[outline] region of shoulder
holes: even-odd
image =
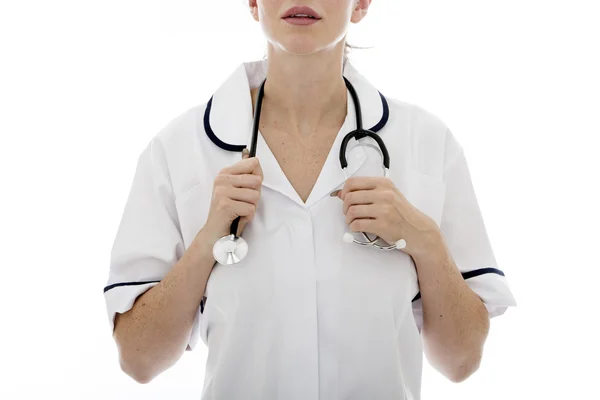
[[[189,108],[169,120],[161,127],[156,132],[150,139],[144,151],[152,153],[152,158],[156,160],[162,158],[170,164],[174,160],[179,159],[186,156],[186,152],[192,151],[198,147],[198,141],[202,139],[203,135],[202,120],[207,103],[202,103]]]
[[[151,137],[140,156],[147,167],[152,168],[156,174],[160,174],[168,178],[176,195],[180,193],[199,181],[204,173],[210,169],[206,167],[214,163],[216,157],[214,147],[204,132],[203,123],[204,112],[208,103],[205,102],[186,109],[174,117],[157,130]]]
[[[390,111],[390,116],[395,119],[401,124],[406,125],[415,135],[425,135],[439,140],[444,141],[449,130],[445,122],[434,112],[419,105],[394,98],[386,97]]]
[[[178,153],[181,149],[190,145],[193,141],[197,139],[202,120],[204,111],[208,103],[203,103],[189,108],[173,118],[169,121],[153,136],[152,141],[161,146],[169,154],[173,152]]]
[[[415,154],[415,168],[427,170],[436,170],[442,168],[451,159],[463,149],[444,120],[435,112],[420,105],[404,101],[394,98],[386,97],[390,113],[390,119],[395,127],[399,127],[401,132],[408,135],[412,153]]]

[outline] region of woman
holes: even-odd
[[[108,286],[104,290],[110,322],[119,351],[122,370],[144,384],[178,361],[185,349],[194,349],[200,337],[209,349],[202,399],[419,399],[423,349],[432,365],[454,382],[464,380],[478,368],[491,317],[501,314],[515,302],[502,272],[497,268],[460,144],[438,118],[421,108],[383,96],[344,58],[345,38],[349,23],[358,23],[366,16],[371,0],[326,0],[310,2],[310,9],[282,0],[248,0],[253,18],[259,22],[268,40],[268,60],[242,64],[216,91],[211,100],[180,115],[154,137],[140,156],[132,187],[113,248]],[[238,230],[250,247],[245,258],[232,266],[215,261],[213,247],[220,238],[227,236],[236,217],[242,217]],[[359,106],[364,127],[378,134],[389,150],[389,177],[382,177],[382,156],[373,137],[354,138],[347,143],[348,177],[340,167],[339,150],[345,135],[357,128]],[[398,249],[387,251],[342,241],[348,231],[358,240],[365,240],[360,232],[381,237],[383,245],[398,244]],[[256,157],[239,156],[251,141],[255,106],[261,109]],[[354,103],[351,89],[361,104]],[[264,84],[262,97],[257,91]]]

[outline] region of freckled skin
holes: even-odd
[[[281,167],[285,175],[303,202],[307,200],[316,182],[330,151],[336,136],[346,117],[346,103],[336,112],[328,116],[328,120],[323,122],[315,132],[303,133],[302,136],[291,134],[282,127],[278,119],[269,112],[268,101],[265,95],[262,106],[260,132],[271,151]],[[258,89],[254,87],[251,91],[252,104],[255,104]]]

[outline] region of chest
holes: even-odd
[[[337,130],[324,130],[305,138],[298,138],[276,129],[262,128],[261,133],[271,152],[278,163],[282,171],[303,202],[306,202],[322,170],[334,142]]]

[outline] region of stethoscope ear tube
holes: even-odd
[[[374,139],[378,144],[382,154],[383,160],[383,164],[385,169],[389,170],[390,163],[390,159],[389,154],[387,148],[384,143],[380,136],[374,132],[364,129],[358,129],[354,131],[347,134],[343,139],[340,148],[339,158],[342,169],[346,169],[348,165],[346,155],[347,146],[350,140],[356,137],[357,140],[361,139],[365,137],[370,137]]]
[[[363,129],[362,120],[362,114],[360,102],[355,90],[348,80],[344,77],[345,84],[352,97],[355,107],[357,129],[347,134],[343,139],[340,148],[340,164],[347,178],[347,164],[346,153],[347,145],[352,138],[361,139],[365,137],[370,137],[376,141],[381,151],[383,160],[384,174],[387,177],[389,173],[390,159],[388,151],[382,139],[374,131]],[[241,216],[235,218],[230,227],[230,234],[219,239],[213,246],[213,256],[219,263],[227,265],[235,264],[243,260],[247,254],[248,246],[245,240],[237,235]],[[265,78],[259,88],[254,110],[254,116],[251,143],[249,153],[249,157],[255,157],[257,145],[260,117],[266,80]],[[367,240],[365,243],[357,240],[349,233],[344,234],[344,241],[351,243],[353,242],[365,246],[373,246],[382,250],[400,249],[406,246],[405,240],[401,240],[390,246],[380,246],[375,242],[380,238],[370,239],[363,231],[363,235]]]
[[[344,77],[345,84],[353,100],[355,106],[356,122],[356,130],[347,134],[343,139],[340,149],[340,160],[341,168],[344,169],[348,166],[346,155],[347,145],[352,138],[359,140],[367,136],[372,138],[377,142],[382,153],[384,167],[389,170],[390,163],[390,159],[388,151],[383,141],[379,135],[372,131],[367,129],[363,129],[362,116],[362,109],[359,98],[354,88],[347,78]]]

